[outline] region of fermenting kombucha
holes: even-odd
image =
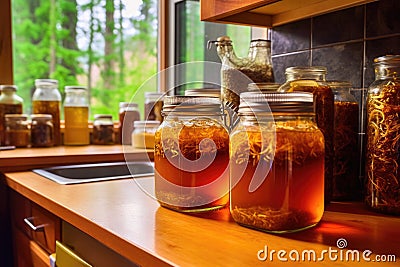
[[[187,122],[176,122],[177,124],[182,123],[182,125],[170,125],[171,127],[161,126],[155,134],[155,152],[154,156],[155,168],[155,191],[157,199],[162,206],[172,209],[184,212],[203,211],[217,209],[227,205],[229,198],[229,136],[227,130],[217,122],[206,118],[197,118]]]
[[[88,107],[66,106],[64,109],[65,124],[64,141],[64,145],[88,145],[90,142],[89,136],[88,115]]]
[[[231,183],[231,190],[230,201],[231,213],[235,221],[241,225],[269,232],[290,232],[305,229],[318,223],[322,216],[324,209],[324,139],[322,133],[315,127],[304,122],[292,124],[284,122],[276,122],[276,135],[269,129],[261,131],[259,126],[247,127],[235,132],[231,136],[231,159],[230,163]],[[253,179],[263,182],[255,190],[250,186]]]

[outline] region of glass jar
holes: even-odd
[[[143,148],[154,149],[155,143],[155,133],[161,123],[158,121],[134,121],[134,130],[131,135],[132,135],[132,143],[133,147],[138,148]]]
[[[157,120],[161,122],[163,121],[163,117],[161,113],[163,106],[163,101],[164,93],[154,92],[145,92],[145,115],[144,119],[147,120]]]
[[[332,200],[360,200],[362,187],[358,176],[359,164],[358,140],[359,124],[359,106],[355,98],[350,92],[352,86],[349,82],[343,81],[329,81],[328,84],[332,90],[334,95],[334,136],[333,140],[334,152],[333,173],[332,194]]]
[[[241,101],[239,112],[240,121],[230,136],[230,182],[231,186],[230,201],[230,208],[233,219],[241,225],[268,232],[281,233],[299,231],[316,225],[321,219],[324,209],[324,138],[315,121],[313,94],[304,92],[282,93],[255,93],[247,92],[241,94]]]
[[[66,86],[65,88],[64,113],[65,126],[64,137],[64,145],[87,145],[90,143],[89,124],[88,122],[89,118],[89,104],[87,88],[83,86]]]
[[[154,163],[155,167],[155,191],[157,200],[164,207],[183,212],[194,212],[211,210],[223,207],[229,202],[229,135],[222,118],[223,110],[221,101],[217,98],[182,96],[166,96],[164,100],[163,114],[164,120],[156,132],[155,139]]]
[[[51,114],[53,119],[54,131],[54,145],[61,145],[60,117],[61,94],[58,89],[58,81],[51,79],[35,79],[35,86],[36,88],[32,97],[32,114]]]
[[[5,114],[22,114],[23,110],[23,99],[16,94],[17,86],[13,85],[0,85],[0,145],[4,145],[5,141]]]
[[[223,102],[235,110],[239,107],[240,97],[239,98],[240,93],[247,91],[248,84],[251,83],[274,82],[274,78],[273,71],[271,53],[271,41],[262,39],[253,40],[251,41],[247,57],[243,58],[238,58],[235,53],[233,48],[231,39],[227,36],[222,36],[217,39],[217,41],[211,41],[208,43],[215,43],[217,47],[217,52],[222,64],[221,69],[221,98]]]
[[[132,143],[132,133],[135,129],[134,124],[135,121],[139,121],[140,119],[140,114],[138,106],[138,104],[136,103],[121,102],[119,106],[120,106],[119,113],[119,142],[122,144],[127,145],[131,145]]]
[[[50,147],[54,145],[53,134],[54,128],[51,114],[32,114],[31,117],[31,143],[32,147]]]
[[[286,77],[286,82],[277,90],[281,92],[287,92],[300,91],[313,93],[315,98],[315,113],[317,125],[324,135],[325,143],[325,202],[329,203],[332,197],[333,166],[334,150],[333,145],[334,123],[334,96],[332,91],[326,81],[327,68],[319,66],[305,67],[298,66],[300,67],[291,67],[286,69],[285,73]]]
[[[29,125],[28,116],[24,114],[5,114],[5,146],[26,147],[30,144]]]
[[[96,114],[94,118],[93,125],[92,143],[98,145],[109,145],[114,144],[115,140],[114,135],[114,126],[112,118],[112,115],[104,114]]]
[[[375,210],[380,212],[400,215],[400,160],[400,115],[400,55],[388,55],[374,59],[375,77],[375,81],[368,87],[367,110],[367,125],[366,132],[367,136],[366,155],[366,201],[369,206]]]

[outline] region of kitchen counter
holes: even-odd
[[[144,192],[138,184],[131,179],[72,185],[60,185],[29,171],[4,174],[8,186],[96,239],[133,262],[143,266],[264,266],[283,264],[277,257],[277,251],[284,250],[287,254],[279,254],[291,263],[301,263],[301,255],[305,255],[304,263],[308,266],[332,266],[333,264],[343,266],[379,266],[375,259],[376,255],[397,255],[397,263],[386,262],[383,266],[398,266],[400,254],[400,218],[378,214],[367,210],[362,203],[333,203],[328,206],[319,225],[303,232],[281,235],[273,235],[242,227],[233,222],[227,208],[217,211],[196,215],[182,214],[160,207],[156,200]],[[346,251],[356,249],[360,251],[360,263],[346,262]],[[153,183],[153,176],[140,180],[151,192]],[[337,240],[343,237],[347,243],[346,249],[338,249]],[[309,262],[307,254],[311,250],[316,251],[316,262]],[[339,257],[335,261],[330,259],[328,253],[322,254],[325,260],[317,261],[323,250],[330,251],[332,257]],[[291,261],[288,255],[295,255],[295,250],[300,254],[300,261]],[[365,250],[371,250],[373,254],[365,252],[371,261],[367,263],[362,257]],[[263,261],[257,259],[267,256],[264,252],[267,247],[269,257]],[[269,258],[274,249],[273,258]]]
[[[114,145],[107,145],[103,146],[99,145],[90,145],[88,146],[63,146],[44,148],[19,148],[12,150],[0,151],[0,172],[23,171],[35,168],[40,168],[59,165],[64,165],[82,163],[112,162],[121,161],[125,161],[125,157],[128,156],[130,160],[152,158],[154,153],[144,149],[135,149],[130,146]]]

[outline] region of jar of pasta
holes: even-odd
[[[400,215],[400,160],[400,112],[400,55],[381,56],[374,60],[375,76],[375,80],[368,89],[367,108],[367,125],[366,132],[367,136],[366,155],[366,202],[372,208],[380,212]]]
[[[285,70],[286,82],[277,90],[281,92],[295,92],[300,91],[313,93],[315,100],[315,113],[317,125],[324,135],[325,143],[325,198],[325,202],[329,203],[332,197],[333,167],[334,148],[333,147],[334,119],[334,96],[332,91],[326,81],[326,77],[327,71],[326,67],[318,66],[313,66],[309,67],[298,66],[296,67],[290,67]]]
[[[240,121],[230,136],[230,209],[233,219],[240,225],[272,233],[282,233],[298,231],[314,226],[320,221],[324,210],[324,138],[315,121],[313,94],[304,92],[280,93],[255,93],[247,92],[241,94],[241,103],[239,107],[239,113]]]
[[[163,122],[155,133],[155,150],[154,154],[155,176],[155,195],[161,206],[183,212],[194,212],[211,210],[223,207],[228,203],[229,197],[229,134],[223,122],[223,110],[221,101],[217,98],[186,96],[166,96],[164,100],[163,115]]]
[[[355,98],[350,92],[352,86],[349,82],[343,81],[329,81],[328,84],[334,94],[334,137],[333,141],[334,149],[333,179],[332,188],[332,200],[360,200],[362,188],[358,173],[359,173],[359,152],[358,143],[359,121],[359,107]]]

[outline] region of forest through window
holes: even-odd
[[[50,78],[59,80],[59,89],[63,95],[65,85],[80,85],[87,86],[89,92],[91,104],[91,118],[96,114],[111,114],[117,119],[119,102],[129,101],[144,81],[154,75],[157,71],[157,0],[12,0],[12,14],[14,83],[18,86],[18,93],[24,100],[24,112],[31,113],[31,96],[34,89],[34,80],[41,78]],[[142,94],[134,99],[145,99]],[[158,88],[150,88],[155,92]]]

